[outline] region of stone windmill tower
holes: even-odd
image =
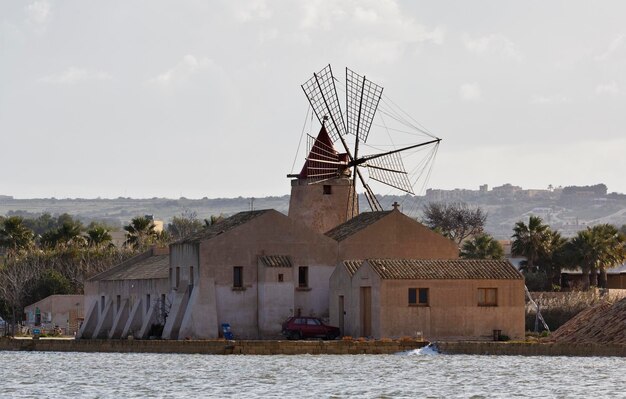
[[[404,167],[401,153],[413,149],[429,145],[438,145],[441,139],[431,136],[432,140],[388,151],[366,155],[359,154],[359,144],[366,143],[383,92],[383,88],[347,68],[345,84],[346,98],[346,113],[342,111],[331,67],[328,65],[301,86],[318,120],[322,125],[317,137],[308,136],[309,151],[300,173],[287,175],[292,178],[289,216],[302,222],[317,231],[323,233],[359,214],[357,184],[363,187],[365,197],[372,211],[383,211],[378,199],[366,181],[363,169],[367,170],[369,178],[407,193],[413,194],[412,184]],[[341,142],[341,153],[335,147],[336,142]],[[347,135],[354,138],[350,144],[346,139]]]

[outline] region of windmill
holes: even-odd
[[[367,170],[369,178],[409,194],[414,194],[412,184],[403,162],[402,153],[420,147],[431,145],[438,145],[441,139],[430,135],[431,140],[406,146],[388,151],[365,155],[360,155],[360,144],[366,143],[382,96],[383,88],[346,67],[345,91],[346,95],[345,114],[342,110],[336,86],[338,80],[334,77],[330,64],[303,84],[302,88],[322,128],[317,138],[309,136],[309,152],[303,169],[299,175],[288,175],[288,177],[306,178],[310,184],[319,184],[329,180],[343,177],[352,179],[352,186],[355,193],[358,182],[363,187],[365,196],[372,211],[383,211],[380,203],[364,176],[364,170]],[[333,145],[340,141],[345,153],[341,154],[336,151]],[[348,135],[354,136],[352,147],[346,139]],[[358,211],[349,208],[350,217],[355,216]],[[349,207],[354,208],[354,201],[349,201]]]

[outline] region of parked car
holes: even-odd
[[[313,317],[294,316],[285,321],[282,326],[282,334],[289,339],[316,338],[320,338],[332,340],[337,338],[340,334],[340,331],[338,327],[330,326],[323,323],[319,318]]]

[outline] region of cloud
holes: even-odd
[[[621,94],[621,91],[618,85],[615,81],[605,84],[601,84],[596,87],[595,92],[598,95],[609,95],[613,96]]]
[[[544,105],[556,105],[563,104],[571,102],[570,98],[564,95],[560,94],[556,94],[554,95],[532,95],[530,102],[531,104]]]
[[[467,101],[477,101],[481,100],[482,96],[480,86],[476,83],[465,83],[460,86],[459,91],[459,96],[462,100]]]
[[[46,76],[40,79],[43,82],[51,84],[68,85],[75,84],[82,81],[96,80],[95,81],[109,80],[112,78],[108,73],[100,71],[92,71],[72,66],[66,70],[58,74]]]
[[[198,59],[193,55],[188,54],[172,68],[161,74],[149,80],[149,83],[164,87],[185,83],[187,81],[194,75],[206,69],[217,68],[214,62],[206,57]]]
[[[235,7],[235,17],[238,21],[243,22],[247,22],[261,20],[265,20],[271,18],[273,14],[272,11],[268,8],[267,3],[263,0],[254,0],[245,2],[239,1],[234,3]]]
[[[485,54],[493,54],[518,61],[522,60],[523,56],[515,44],[515,43],[505,36],[501,34],[494,34],[476,38],[471,38],[469,35],[465,34],[461,37],[465,47],[469,52],[480,55]]]
[[[50,14],[51,6],[46,0],[36,1],[32,3],[25,7],[27,18],[27,20],[29,23],[41,25],[46,23]]]
[[[602,61],[606,60],[619,50],[626,41],[626,34],[620,34],[611,41],[608,48],[605,52],[600,55],[594,58],[598,61]]]

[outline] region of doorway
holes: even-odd
[[[371,330],[371,287],[360,287],[360,301],[361,337],[369,337],[372,335]]]
[[[345,335],[344,328],[344,313],[345,315],[344,306],[344,297],[345,296],[341,295],[338,298],[338,319],[339,327],[341,335]]]

